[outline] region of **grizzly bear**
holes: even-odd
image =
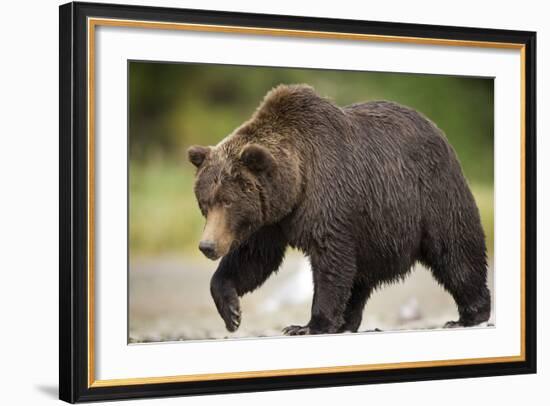
[[[454,150],[438,127],[417,111],[389,101],[375,101],[355,104],[341,108],[306,85],[280,85],[269,92],[252,117],[217,145],[209,147],[193,146],[188,151],[188,158],[197,168],[194,190],[198,204],[206,222],[199,248],[207,258],[221,261],[211,280],[211,295],[228,331],[234,331],[240,326],[241,316],[239,297],[260,287],[281,265],[287,246],[299,249],[311,260],[314,286],[311,317],[305,326],[291,325],[282,331],[287,335],[356,332],[361,322],[364,306],[374,289],[405,278],[417,261],[429,268],[435,278],[454,298],[459,312],[459,321],[450,321],[445,326],[472,326],[487,321],[490,315],[490,295],[487,285],[487,266],[486,247],[479,212]]]

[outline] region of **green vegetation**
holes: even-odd
[[[185,168],[187,161],[177,162],[156,160],[143,163],[130,162],[130,193],[129,226],[131,255],[143,255],[172,252],[198,253],[197,242],[203,228],[203,219],[198,209],[192,189],[193,185],[194,172]]]
[[[339,105],[371,100],[384,99],[399,102],[421,111],[441,128],[455,148],[472,188],[481,213],[490,251],[493,239],[493,80],[486,79],[426,75],[234,66],[130,62],[130,121],[130,248],[132,257],[164,253],[197,254],[196,243],[202,229],[203,222],[192,192],[194,169],[186,160],[185,151],[192,144],[212,145],[217,143],[250,116],[268,90],[279,83],[307,83],[315,87],[320,94],[330,97]]]

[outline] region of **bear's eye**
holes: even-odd
[[[225,201],[223,202],[222,203],[222,204],[224,208],[228,208],[231,207],[232,203],[233,202]]]
[[[250,193],[251,193],[255,190],[254,189],[253,185],[247,184],[249,185],[244,185],[242,188],[243,192]]]

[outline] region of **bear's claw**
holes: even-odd
[[[241,321],[241,312],[238,298],[233,298],[233,299],[221,306],[220,313],[225,323],[226,327],[228,331],[233,332],[237,330],[240,325]]]
[[[464,323],[459,320],[460,321],[450,321],[446,322],[443,328],[448,328],[469,327],[487,327],[492,325],[491,323],[485,322],[478,323],[476,324]]]
[[[291,325],[283,329],[282,331],[284,335],[292,336],[297,335],[306,335],[310,334],[310,330],[309,326],[308,326]]]

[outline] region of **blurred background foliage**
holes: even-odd
[[[131,62],[129,66],[130,228],[130,256],[137,257],[165,254],[198,255],[197,245],[203,224],[192,190],[194,169],[186,160],[186,149],[192,144],[215,145],[250,116],[268,90],[281,83],[306,83],[315,87],[319,94],[330,97],[340,106],[362,101],[386,99],[394,101],[414,108],[426,115],[444,131],[457,153],[479,206],[490,252],[493,246],[493,79],[409,74],[216,65]]]

